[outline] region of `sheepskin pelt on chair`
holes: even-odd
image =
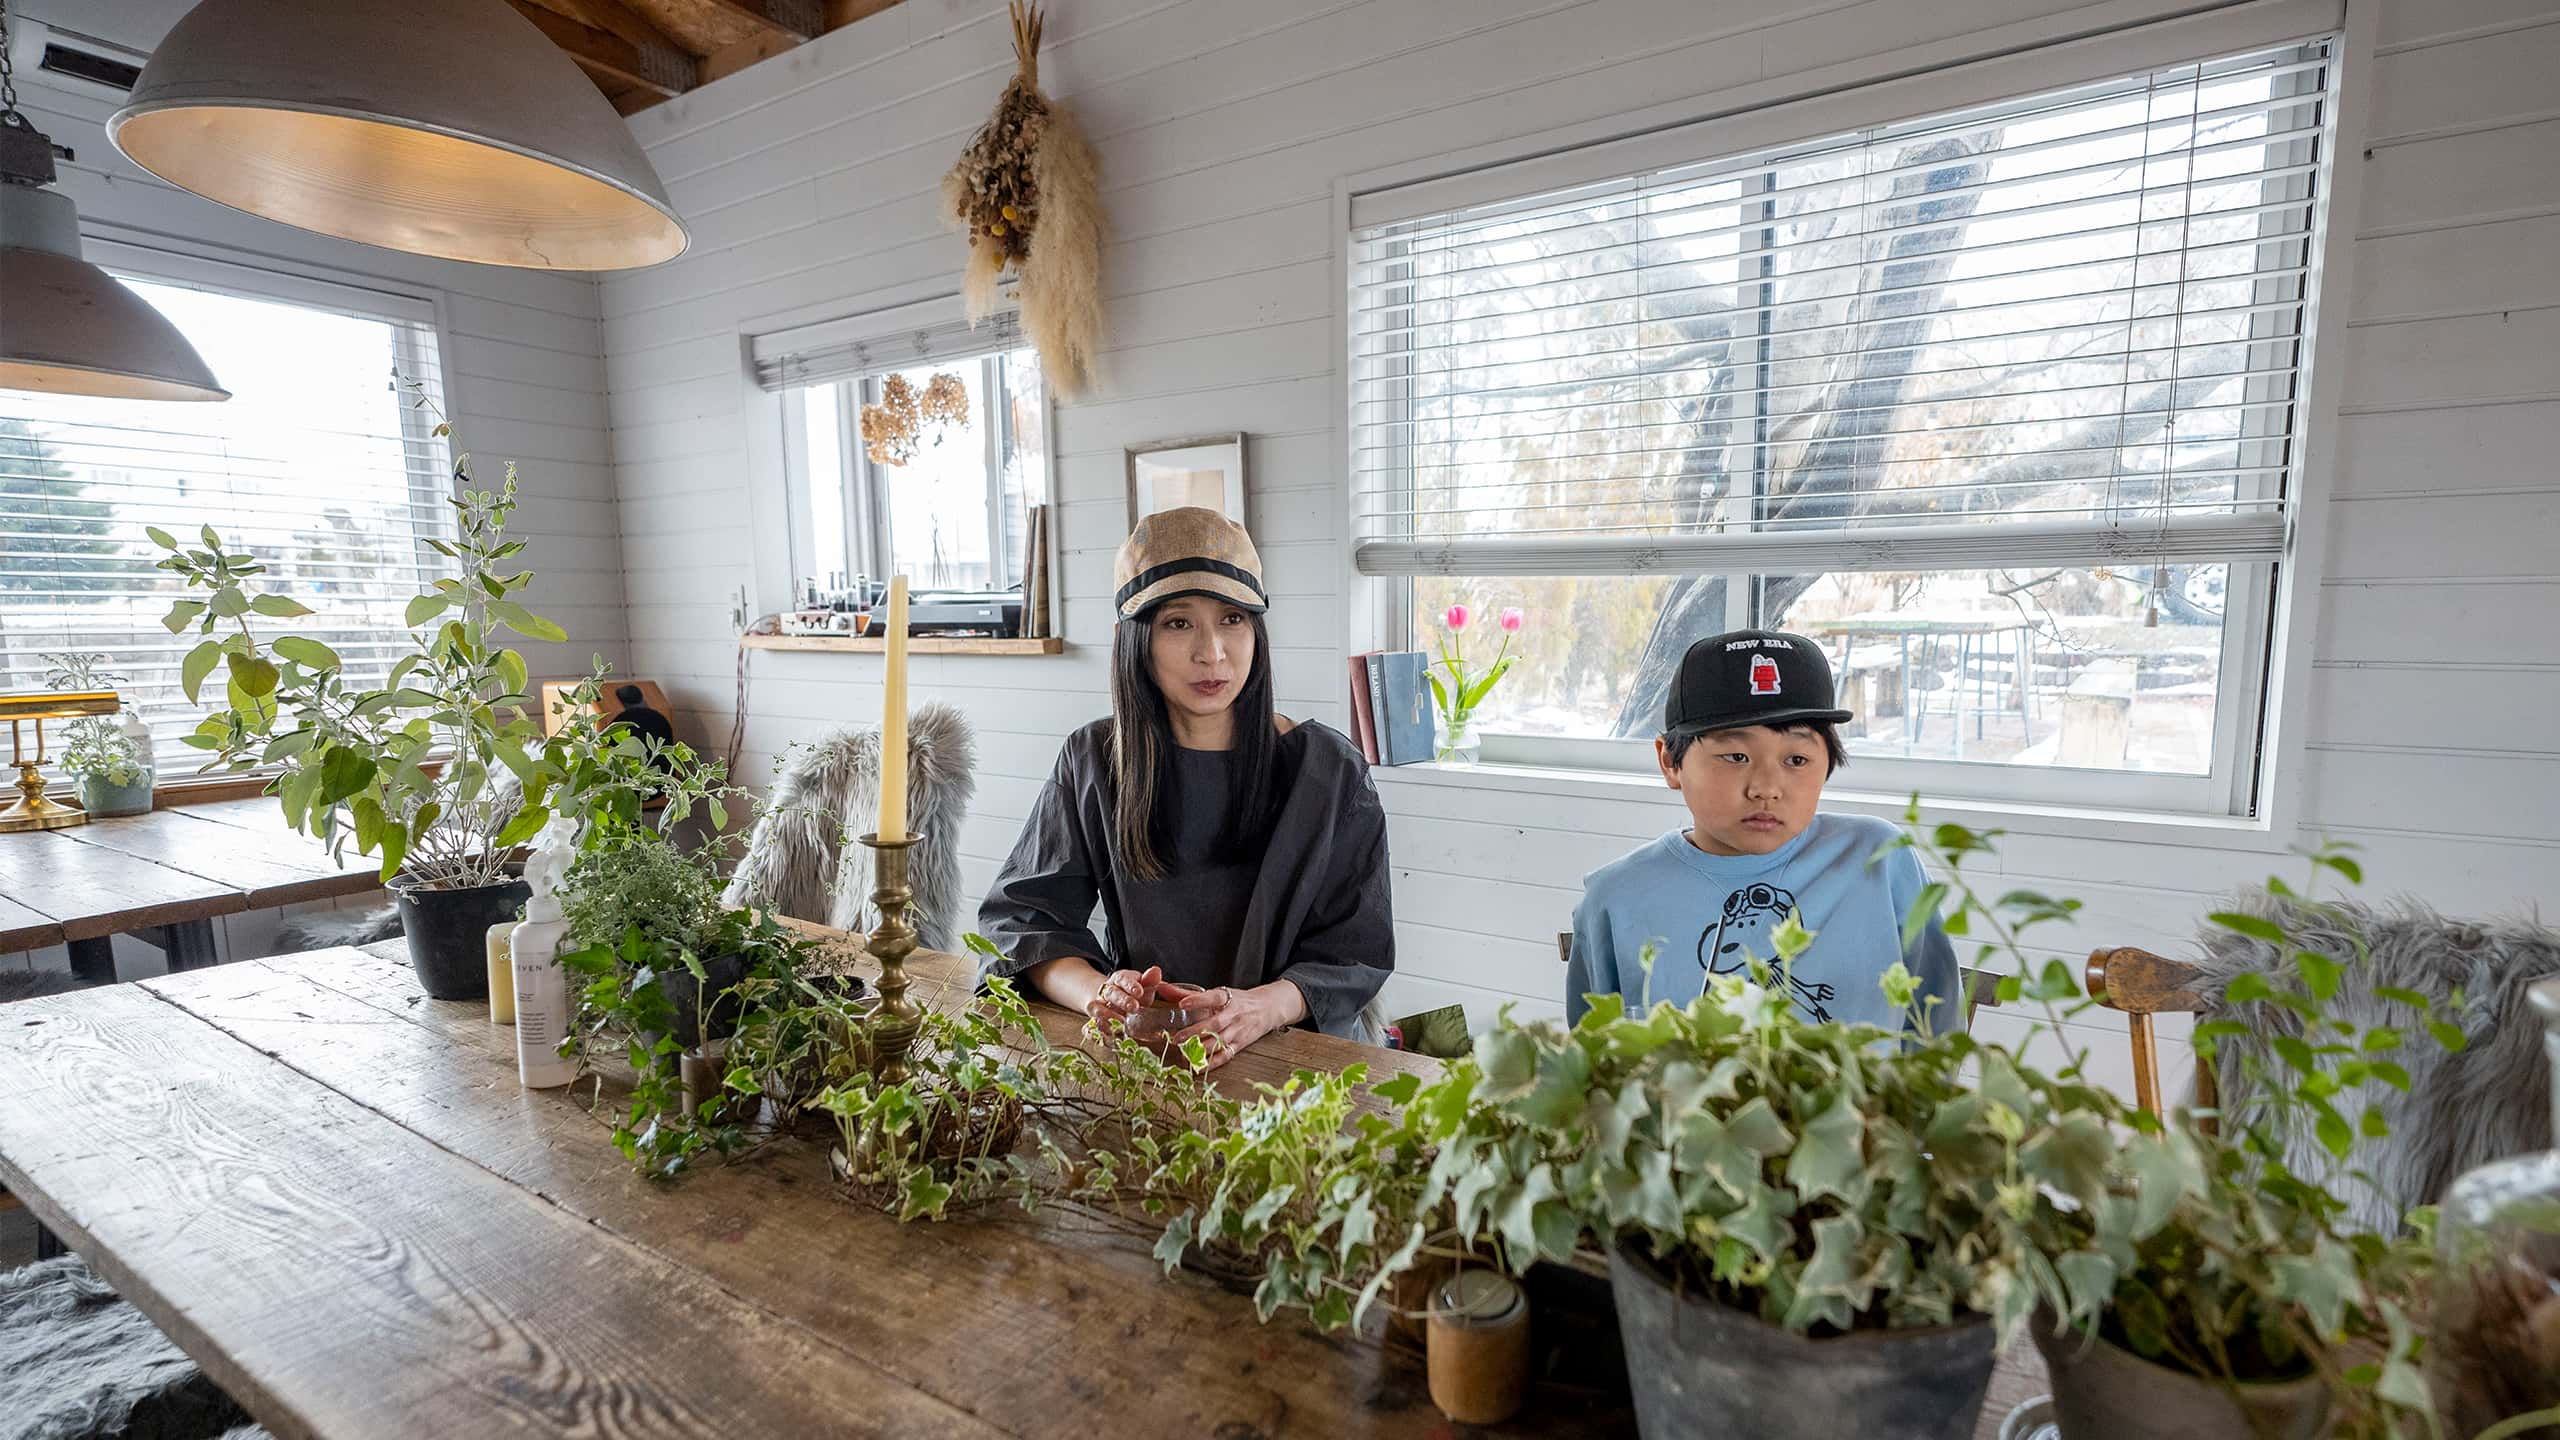
[[[755,906],[849,930],[870,930],[871,853],[852,838],[871,830],[879,801],[878,731],[849,728],[797,749],[777,780],[768,811],[757,823],[723,899],[731,906]],[[974,791],[974,736],[966,717],[948,704],[930,702],[912,712],[909,735],[909,823],[920,842],[907,853],[919,943],[927,950],[957,950],[963,906],[957,836]]]
[[[0,1273],[0,1416],[8,1434],[27,1440],[56,1440],[105,1436],[220,1437],[249,1420],[236,1404],[138,1309],[123,1299],[77,1255],[62,1255]]]
[[[2355,1155],[2376,1184],[2345,1178],[2306,1120],[2277,1121],[2288,1165],[2301,1175],[2327,1177],[2331,1190],[2350,1201],[2352,1221],[2373,1231],[2397,1230],[2407,1209],[2439,1200],[2454,1178],[2487,1161],[2552,1146],[2550,1071],[2543,1047],[2543,1027],[2525,999],[2532,983],[2560,973],[2560,931],[2521,918],[2477,923],[2449,920],[2413,899],[2378,908],[2345,901],[2315,905],[2254,890],[2233,897],[2227,908],[2274,920],[2308,947],[2337,958],[2352,957],[2355,936],[2370,947],[2367,959],[2348,965],[2330,1012],[2359,1030],[2388,1025],[2404,1032],[2403,1045],[2390,1056],[2407,1071],[2411,1086],[2406,1094],[2375,1080],[2333,1101],[2351,1120],[2377,1102],[2390,1126],[2388,1139],[2364,1142]],[[2245,971],[2292,975],[2289,951],[2210,925],[2202,932],[2202,993],[2210,1003],[2199,1020],[2230,1019],[2299,1033],[2299,1021],[2282,1008],[2261,1003],[2226,1010],[2219,1002],[2229,981]],[[2469,1042],[2457,1053],[2436,1044],[2410,1006],[2379,997],[2381,988],[2400,988],[2448,1001],[2458,988],[2467,1002],[2456,1020]],[[2284,1065],[2268,1046],[2273,1028],[2223,1039],[2216,1069],[2226,1110],[2247,1105],[2240,1056],[2253,1053],[2270,1074]]]

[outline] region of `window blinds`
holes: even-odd
[[[1368,575],[1771,573],[2280,558],[2329,154],[2331,47],[2321,40],[2206,61],[1791,146],[1358,229],[1354,237],[1351,407],[1357,564]]]
[[[755,337],[749,348],[758,387],[770,391],[856,379],[884,372],[1013,349],[1026,344],[1017,309],[1000,310],[971,327],[963,315],[957,295],[888,310],[875,311]]]
[[[169,404],[0,390],[0,690],[44,689],[47,653],[102,652],[115,686],[150,726],[162,775],[191,774],[206,756],[178,742],[205,713],[183,696],[180,659],[202,637],[170,634],[160,620],[185,592],[144,530],[153,524],[183,538],[210,524],[229,547],[252,550],[269,568],[258,580],[314,609],[291,626],[336,648],[354,677],[378,683],[409,645],[404,602],[453,567],[424,541],[453,536],[447,449],[394,379],[415,376],[440,396],[435,335],[427,321],[352,314],[125,278],[182,330],[235,396],[223,404]]]

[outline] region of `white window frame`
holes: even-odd
[[[435,405],[451,414],[452,345],[443,292],[358,285],[291,268],[251,265],[185,247],[185,242],[141,230],[148,243],[120,238],[114,222],[83,222],[83,257],[112,276],[144,283],[300,307],[393,324],[401,374],[415,376],[426,369],[416,343],[420,330],[433,337],[436,360],[426,388]],[[442,509],[461,493],[450,440],[433,434],[435,421],[413,406],[402,406],[400,426],[409,448],[407,466],[411,504]],[[244,778],[265,777],[272,766],[237,773],[197,774],[195,752],[163,743],[157,747],[156,787],[165,792],[237,786]],[[423,572],[453,574],[453,562],[427,546],[425,532],[415,532],[411,544]],[[70,783],[57,777],[51,789],[67,792]],[[437,538],[452,539],[450,527]]]
[[[838,450],[846,459],[843,548],[855,573],[874,580],[890,575],[895,516],[886,467],[871,460],[858,430],[861,406],[878,401],[882,372],[821,383],[837,390]],[[986,399],[990,422],[983,427],[984,508],[993,590],[1008,589],[1012,572],[1020,564],[1018,527],[1008,524],[1003,460],[1010,448],[1011,406],[1005,402],[1004,357],[1016,346],[936,363],[941,369],[973,364],[978,368],[978,394]],[[811,458],[807,452],[807,396],[815,386],[795,386],[781,393],[785,482],[790,522],[790,556],[794,575],[816,575],[816,537],[810,523]],[[1042,500],[1026,496],[1025,507]]]
[[[1384,218],[1433,213],[1798,141],[2286,43],[2330,42],[2330,65],[2352,75],[2341,0],[2256,0],[2220,11],[2139,24],[2118,31],[1796,100],[1750,86],[1729,110],[1702,118],[1664,106],[1527,144],[1490,147],[1339,180],[1335,192],[1337,294],[1344,297],[1337,342],[1336,412],[1342,438],[1337,483],[1348,525],[1346,551],[1356,546],[1355,314],[1350,303],[1357,231]],[[2212,774],[2205,776],[2067,770],[1862,754],[1839,785],[1875,795],[1918,793],[1959,803],[1980,801],[2272,828],[2277,820],[2278,740],[2293,656],[2307,650],[2317,587],[2317,513],[2327,494],[2325,456],[2309,444],[2314,427],[2335,421],[2337,400],[2316,358],[2334,346],[2337,326],[2319,320],[2334,309],[2344,246],[2327,245],[2340,182],[2353,167],[2333,164],[2331,183],[2315,198],[2301,298],[2306,312],[2300,335],[2299,383],[2283,429],[2261,439],[2290,448],[2288,549],[2280,562],[2233,567],[2226,602]],[[1491,765],[1625,777],[1655,770],[1650,741],[1485,734],[1482,759]],[[1413,578],[1356,576],[1347,643],[1354,651],[1413,644]],[[2330,157],[2341,155],[2342,86],[2320,117],[2317,145]],[[1748,624],[1744,584],[1727,584],[1730,624]],[[1387,214],[1362,210],[1385,197]]]

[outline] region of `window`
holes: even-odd
[[[1036,350],[1023,348],[796,389],[785,396],[786,424],[794,433],[803,502],[795,508],[794,571],[836,588],[853,578],[906,574],[916,588],[981,592],[1016,588],[1023,580],[1028,498],[1043,492],[1045,402]],[[966,418],[924,424],[910,456],[895,462],[873,458],[860,426],[864,408],[880,405],[893,378],[921,396],[942,376],[957,384]]]
[[[905,573],[916,589],[984,592],[1020,588],[1030,556],[1031,512],[1048,494],[1047,399],[1038,357],[1008,312],[972,328],[960,317],[956,298],[831,321],[754,341],[758,383],[781,394],[791,573],[829,589]],[[865,441],[864,412],[878,407],[905,415],[898,442],[881,446]]]
[[[2278,571],[2287,542],[2310,291],[2328,163],[2330,46],[2317,42],[2206,61],[1766,150],[1450,209],[1396,196],[1355,197],[1351,405],[1357,569],[1388,581],[1394,624],[1425,650],[1448,603],[1527,609],[1526,657],[1483,712],[1487,759],[1647,766],[1671,671],[1689,642],[1728,627],[1781,626],[1821,637],[1859,721],[1847,738],[1862,784],[2237,811],[2253,793]]]
[[[117,688],[150,727],[162,776],[190,775],[205,757],[178,742],[202,717],[180,688],[179,662],[198,637],[173,635],[160,623],[182,586],[155,565],[164,553],[144,534],[153,525],[185,537],[206,524],[267,563],[265,579],[315,609],[294,627],[337,648],[353,674],[378,683],[410,642],[402,617],[406,599],[452,568],[425,541],[453,535],[446,448],[397,386],[407,376],[442,394],[429,307],[380,296],[391,318],[119,274],[178,327],[234,395],[222,404],[172,404],[0,390],[0,690],[43,689],[46,653],[103,652]]]

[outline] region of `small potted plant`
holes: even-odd
[[[1516,661],[1509,648],[1525,622],[1523,612],[1514,606],[1500,611],[1495,623],[1503,635],[1495,659],[1479,671],[1465,654],[1465,633],[1475,616],[1468,604],[1452,604],[1442,615],[1444,630],[1439,638],[1438,671],[1426,670],[1440,719],[1438,759],[1472,765],[1481,750],[1481,738],[1475,728],[1475,713]]]
[[[84,716],[66,724],[60,767],[75,779],[81,805],[93,817],[104,818],[147,813],[153,806],[153,783],[145,731],[138,743],[133,732],[140,729],[127,708],[113,716]],[[107,689],[126,677],[104,670],[105,654],[74,652],[47,655],[47,685],[58,691],[91,691]]]

